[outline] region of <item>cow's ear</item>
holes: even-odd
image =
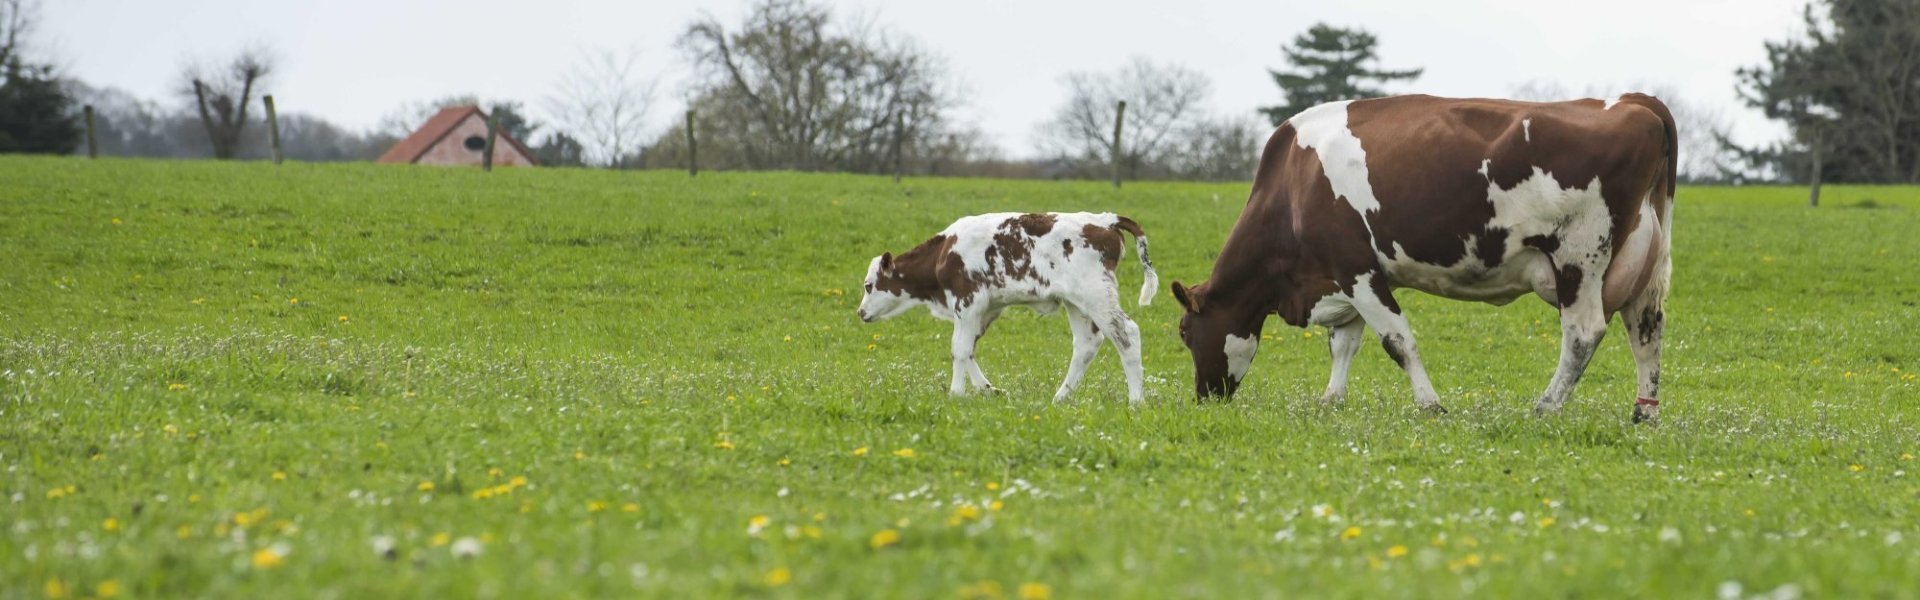
[[[883,273],[891,272],[893,269],[893,255],[889,252],[885,252],[880,258],[880,271]]]
[[[1179,304],[1183,306],[1188,313],[1197,314],[1200,312],[1202,298],[1191,290],[1176,280],[1172,284],[1172,292]]]

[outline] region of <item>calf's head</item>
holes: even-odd
[[[1201,399],[1216,397],[1230,398],[1246,375],[1258,346],[1260,331],[1267,313],[1259,310],[1247,310],[1230,302],[1220,301],[1210,302],[1209,284],[1205,281],[1190,288],[1176,281],[1172,286],[1173,295],[1185,310],[1180,322],[1180,334],[1194,361],[1196,396]]]
[[[864,281],[864,292],[858,308],[858,316],[862,321],[870,323],[894,317],[914,307],[916,303],[910,298],[901,284],[902,274],[897,271],[891,252],[872,259]]]

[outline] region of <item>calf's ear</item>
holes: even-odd
[[[1176,280],[1172,284],[1172,292],[1178,302],[1188,313],[1196,314],[1200,311],[1202,298],[1198,295],[1194,293],[1188,288]]]

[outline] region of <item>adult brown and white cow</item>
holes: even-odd
[[[961,218],[932,238],[897,257],[888,252],[870,261],[858,314],[862,321],[874,322],[902,314],[918,306],[926,306],[936,318],[953,322],[951,394],[965,394],[971,387],[993,389],[975,361],[976,342],[1008,306],[1026,306],[1043,315],[1064,307],[1074,338],[1074,350],[1067,374],[1054,399],[1061,402],[1079,385],[1104,336],[1120,354],[1131,403],[1137,406],[1144,400],[1139,328],[1121,309],[1115,270],[1124,252],[1123,232],[1133,235],[1145,277],[1138,303],[1148,305],[1158,286],[1143,228],[1130,219],[1110,213],[996,213]]]
[[[1330,103],[1305,110],[1277,128],[1265,146],[1250,196],[1207,281],[1188,288],[1175,281],[1172,290],[1185,309],[1180,332],[1194,359],[1198,396],[1232,395],[1250,368],[1266,316],[1273,313],[1292,326],[1322,325],[1331,329],[1332,370],[1323,401],[1337,404],[1345,395],[1348,370],[1366,324],[1374,329],[1387,353],[1409,376],[1418,407],[1444,413],[1416,349],[1407,318],[1391,292],[1404,286],[1447,298],[1504,304],[1531,292],[1559,309],[1563,336],[1558,367],[1535,409],[1542,414],[1558,410],[1572,393],[1614,313],[1621,314],[1639,371],[1635,423],[1657,416],[1665,298],[1670,274],[1670,224],[1677,160],[1675,123],[1666,105],[1649,95],[1628,94],[1615,99],[1547,103],[1407,96]]]

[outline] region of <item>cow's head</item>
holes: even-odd
[[[1247,310],[1230,302],[1209,302],[1210,283],[1203,282],[1189,288],[1176,281],[1172,286],[1172,293],[1185,310],[1180,322],[1180,336],[1194,360],[1196,395],[1201,399],[1224,396],[1230,398],[1245,376],[1255,354],[1266,312],[1258,310]]]
[[[897,282],[902,276],[897,270],[892,254],[889,252],[874,258],[871,262],[864,281],[864,291],[858,310],[858,317],[865,322],[874,322],[894,317],[914,307],[916,303]]]

